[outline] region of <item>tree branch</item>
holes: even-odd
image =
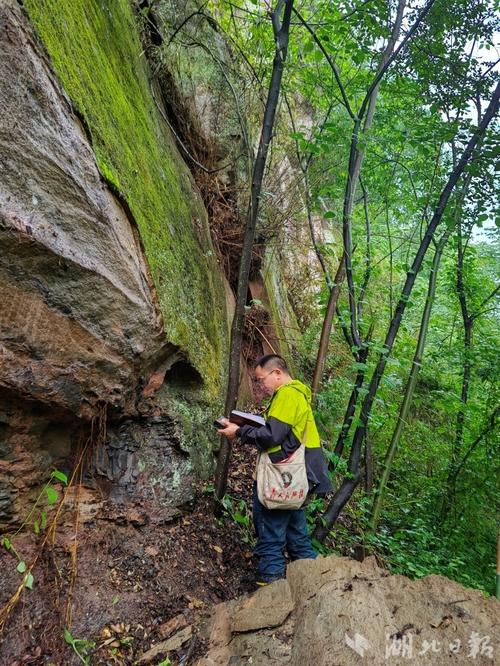
[[[321,41],[309,24],[295,8],[294,13],[298,18],[302,24],[308,31],[311,35],[314,41],[325,57],[333,73],[341,94],[344,106],[352,120],[356,120],[356,117],[351,107],[344,87],[340,77],[340,72],[336,64],[324,47]]]
[[[495,407],[488,420],[488,424],[472,443],[460,463],[454,471],[453,476],[455,482],[458,476],[458,475],[463,468],[467,460],[473,452],[477,446],[488,433],[496,427],[496,420],[500,411],[500,405]]]
[[[412,26],[400,44],[379,70],[374,80],[370,86],[361,106],[358,116],[360,119],[363,118],[366,108],[369,103],[371,95],[378,85],[386,72],[401,53],[406,47],[408,43],[420,26],[423,20],[427,15],[434,4],[435,0],[429,0],[420,13]]]

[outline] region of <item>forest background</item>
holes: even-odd
[[[125,651],[131,663],[161,637],[163,629],[182,614],[195,626],[199,610],[248,592],[253,585],[251,500],[253,458],[241,446],[232,458],[229,440],[218,441],[212,420],[236,406],[253,411],[262,396],[251,376],[255,359],[272,350],[289,360],[293,374],[313,386],[315,412],[335,488],[331,496],[308,503],[307,517],[317,550],[361,559],[373,553],[383,568],[417,578],[435,572],[493,595],[498,532],[499,294],[498,115],[500,99],[497,3],[493,0],[192,0],[8,1],[0,10],[4,40],[0,100],[7,110],[2,135],[6,159],[1,180],[2,286],[7,295],[2,325],[0,529],[5,576],[0,611],[1,648],[7,659],[66,661],[65,648],[87,664],[94,648]],[[203,647],[196,635],[180,659]]]
[[[374,551],[392,571],[412,576],[438,573],[493,593],[498,509],[498,302],[499,214],[495,170],[498,166],[498,58],[498,14],[494,3],[465,0],[419,2],[366,0],[355,2],[208,2],[188,15],[170,39],[166,58],[178,48],[203,48],[204,18],[223,34],[233,58],[223,66],[223,94],[235,105],[248,150],[239,166],[250,178],[254,151],[246,132],[243,114],[258,128],[272,92],[277,61],[283,66],[275,116],[267,127],[269,148],[262,189],[253,200],[255,254],[287,243],[287,255],[276,252],[275,261],[295,263],[299,255],[310,257],[288,288],[302,334],[293,354],[297,371],[316,391],[315,409],[337,488],[333,498],[313,501],[308,510],[318,549],[358,555]],[[247,318],[258,312],[260,304],[256,299],[246,309]],[[317,347],[322,328],[326,345]],[[294,176],[283,165],[285,155]]]

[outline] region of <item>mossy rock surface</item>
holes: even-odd
[[[149,84],[150,73],[141,47],[135,18],[129,0],[25,0],[24,6],[51,59],[54,69],[71,100],[86,124],[101,175],[125,198],[138,227],[156,290],[168,340],[180,347],[205,381],[206,397],[211,401],[218,398],[225,373],[225,357],[227,349],[227,319],[223,289],[210,237],[206,212],[188,169],[180,157],[170,132],[157,108]]]

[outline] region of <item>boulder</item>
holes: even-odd
[[[374,558],[368,558],[363,562],[331,556],[314,560],[300,560],[289,565],[286,580],[276,582],[247,598],[226,603],[216,608],[212,622],[207,653],[198,662],[198,666],[251,663],[255,666],[274,664],[329,666],[346,666],[362,663],[379,665],[422,664],[493,664],[500,648],[498,641],[499,603],[494,598],[487,599],[477,590],[471,590],[443,577],[433,575],[414,581],[399,575],[392,575],[378,566]]]

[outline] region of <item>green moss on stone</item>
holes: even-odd
[[[214,460],[212,449],[218,438],[212,422],[221,412],[214,412],[213,408],[198,401],[186,402],[184,395],[169,390],[168,386],[163,386],[157,396],[159,402],[177,426],[176,437],[182,450],[189,454],[189,458],[200,477],[206,479],[213,472]]]
[[[224,374],[227,333],[224,295],[209,234],[206,213],[187,168],[180,158],[169,131],[156,106],[148,83],[149,71],[142,51],[130,0],[25,0],[24,6],[46,49],[63,86],[90,128],[98,167],[106,180],[118,188],[127,201],[138,225],[163,314],[167,338],[182,348],[204,379],[208,394],[213,399],[218,395]]]

